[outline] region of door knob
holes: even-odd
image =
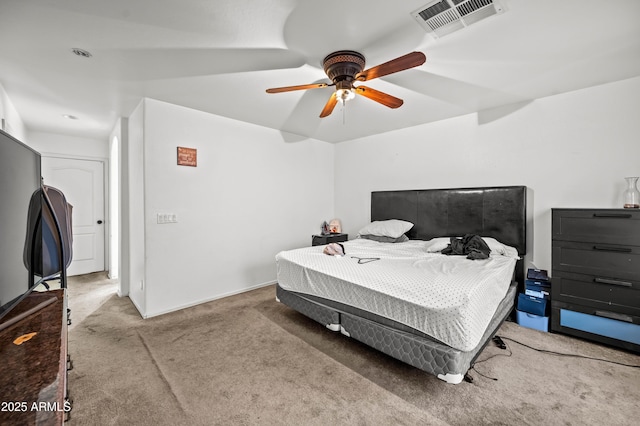
[[[101,224],[104,222],[102,220],[98,220],[97,223],[97,224]]]

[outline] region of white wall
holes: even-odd
[[[334,145],[312,140],[288,144],[277,131],[146,98],[143,104],[144,130],[139,129],[139,113],[129,119],[130,135],[132,126],[141,137],[130,137],[129,170],[143,170],[144,207],[133,207],[132,229],[137,228],[140,217],[144,219],[144,247],[131,247],[132,256],[144,256],[144,301],[135,293],[136,281],[131,281],[131,296],[142,309],[143,316],[151,316],[243,291],[276,281],[275,255],[280,250],[311,245],[311,233],[318,232],[321,222],[333,217],[333,161]],[[197,167],[176,166],[177,146],[197,149]],[[177,224],[157,224],[157,213],[177,214]],[[137,146],[141,138],[143,146],[143,164],[138,153],[132,155],[131,146]],[[130,202],[140,195],[135,188],[131,188]],[[131,268],[136,279],[138,271],[136,262],[132,261]],[[130,182],[138,178],[130,176]]]
[[[28,131],[26,127],[10,99],[0,84],[0,119],[5,119],[5,124],[10,134],[19,140],[37,151],[43,155],[48,155],[63,156],[71,158],[90,158],[106,160],[109,156],[109,151],[108,144],[106,140],[35,131]]]
[[[73,158],[94,159],[107,162],[109,155],[109,146],[107,140],[89,138],[60,134],[31,131],[28,134],[28,144],[43,155],[51,155],[60,157]]]
[[[122,219],[121,210],[123,188],[121,183],[123,174],[122,161],[122,151],[128,137],[128,118],[119,118],[116,123],[109,136],[109,186],[110,190],[108,195],[109,201],[109,247],[110,251],[109,256],[109,266],[108,270],[110,279],[119,279],[120,275],[120,269],[123,258],[121,252],[121,227]],[[128,284],[125,288],[121,279],[118,293],[121,297],[128,295]]]
[[[26,128],[23,122],[1,84],[0,86],[0,122],[4,121],[4,130],[23,143],[28,144],[26,137]]]
[[[537,100],[525,105],[463,116],[425,125],[338,144],[335,153],[335,194],[336,216],[342,218],[343,228],[353,236],[370,220],[370,192],[377,190],[446,188],[485,186],[525,185],[530,188],[528,201],[532,218],[528,236],[533,247],[526,259],[539,268],[551,269],[551,207],[622,208],[622,192],[625,187],[624,176],[640,176],[640,77]]]
[[[142,101],[128,119],[128,137],[123,143],[123,173],[121,177],[123,189],[122,200],[122,237],[121,248],[127,259],[123,261],[121,273],[121,288],[127,288],[130,298],[142,315],[146,315],[145,271],[146,267],[145,238],[145,184],[144,161],[144,101]]]

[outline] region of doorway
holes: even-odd
[[[59,189],[64,193],[67,200],[73,207],[72,214],[73,256],[71,264],[66,272],[69,276],[86,274],[105,270],[105,234],[104,165],[103,161],[50,157],[42,156],[42,173],[44,184]]]

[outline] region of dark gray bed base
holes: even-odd
[[[449,383],[458,384],[463,380],[466,373],[482,350],[512,310],[518,284],[513,282],[504,298],[499,305],[479,344],[473,350],[466,352],[460,351],[438,341],[407,330],[402,330],[387,324],[365,318],[357,314],[343,311],[329,305],[330,301],[322,303],[322,299],[284,290],[277,284],[276,291],[277,300],[325,326],[333,331],[338,331],[405,363],[432,374]]]
[[[409,221],[415,225],[406,234],[411,239],[428,240],[435,237],[475,234],[493,238],[515,248],[521,256],[526,255],[526,186],[507,186],[501,187],[384,191],[371,192],[371,221],[398,219]],[[477,347],[468,352],[459,351],[434,340],[403,329],[397,329],[391,324],[328,306],[320,300],[287,291],[277,286],[277,297],[279,301],[334,330],[339,331],[391,356],[430,373],[447,382],[456,384],[462,381],[467,371],[502,323],[512,312],[518,292],[518,287],[524,284],[523,260],[516,264],[515,281],[502,301]]]

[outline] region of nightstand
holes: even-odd
[[[317,235],[312,235],[312,246],[325,245],[330,243],[334,243],[343,242],[348,240],[348,234],[340,233],[329,233],[331,234]]]

